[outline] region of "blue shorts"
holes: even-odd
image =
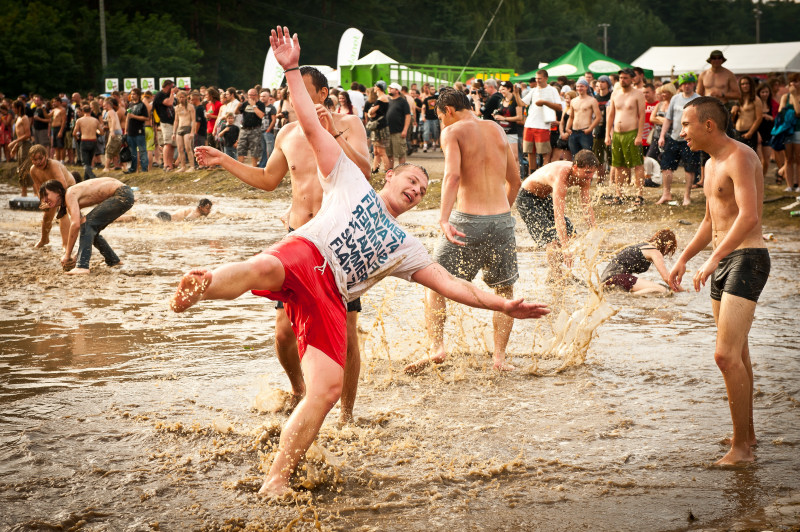
[[[661,169],[673,171],[677,169],[680,163],[683,165],[686,172],[697,174],[700,169],[700,152],[693,152],[685,141],[677,141],[668,137],[666,140],[661,159]]]

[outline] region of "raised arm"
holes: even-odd
[[[473,307],[502,312],[514,318],[525,319],[539,318],[551,312],[546,305],[538,303],[527,303],[521,298],[513,300],[508,300],[492,293],[483,291],[471,283],[455,278],[440,265],[433,263],[417,272],[411,277],[414,281],[437,292],[448,299]]]
[[[290,38],[288,26],[271,31],[270,41],[276,60],[283,67],[289,90],[292,95],[295,110],[301,127],[312,148],[317,165],[322,175],[327,176],[332,172],[342,150],[335,139],[320,123],[313,101],[308,93],[299,70],[300,49],[297,33]]]

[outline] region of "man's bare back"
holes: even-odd
[[[99,177],[75,185],[69,188],[66,193],[65,197],[68,208],[75,201],[80,208],[92,206],[98,204],[112,196],[121,187],[126,185],[124,183],[116,179],[108,177]]]
[[[75,130],[79,134],[82,141],[97,140],[97,132],[101,127],[100,122],[92,116],[88,115],[80,118],[76,121]]]
[[[459,211],[469,214],[489,215],[509,212],[510,206],[506,186],[509,164],[514,168],[513,153],[509,161],[510,152],[505,134],[500,126],[493,121],[481,121],[476,119],[458,121],[443,130],[441,137],[441,143],[445,156],[445,177],[452,171],[459,171],[460,179],[457,195],[457,206]],[[449,167],[458,163],[458,169]]]
[[[553,190],[560,184],[567,187],[573,163],[570,161],[555,161],[541,167],[522,182],[522,188],[538,197],[544,198],[552,194]]]

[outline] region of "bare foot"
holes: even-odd
[[[34,248],[41,248],[49,243],[49,237],[43,237],[35,244]]]
[[[691,203],[691,199],[689,198],[684,198],[682,204],[682,206],[689,206]]]
[[[90,270],[86,268],[75,268],[65,272],[66,275],[88,275],[90,272]]]
[[[440,364],[444,362],[447,355],[442,348],[438,353],[432,356],[425,356],[407,365],[404,369],[405,373],[409,375],[414,375],[419,373],[431,363]]]
[[[719,443],[724,446],[729,447],[732,445],[732,439],[731,437],[727,437],[722,439]],[[749,442],[750,447],[757,447],[758,443],[755,437],[753,437]]]
[[[662,196],[657,202],[656,200],[656,204],[662,204],[673,200],[672,199],[671,194],[670,196],[666,196],[662,195]]]
[[[716,466],[729,466],[743,464],[752,462],[756,459],[749,447],[747,449],[731,448],[726,455],[714,464]]]
[[[200,300],[203,294],[210,284],[212,273],[204,269],[196,269],[189,272],[183,276],[177,289],[170,301],[170,308],[175,312],[182,312],[190,307]]]
[[[352,412],[348,412],[342,411],[339,420],[339,427],[346,425],[355,423],[354,417]]]
[[[493,365],[493,369],[498,371],[501,372],[507,372],[514,371],[518,368],[510,364],[504,363],[506,362],[501,362],[500,364],[496,363]]]
[[[257,493],[259,496],[269,500],[282,501],[291,499],[295,492],[286,484],[282,484],[266,480]]]

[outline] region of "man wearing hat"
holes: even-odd
[[[162,134],[160,141],[163,150],[164,166],[164,171],[169,171],[173,169],[174,165],[174,150],[176,145],[173,137],[174,111],[174,91],[173,93],[174,82],[170,79],[165,79],[162,85],[162,89],[155,96],[153,103],[153,108],[158,115],[160,122],[160,127]]]
[[[681,120],[685,104],[700,96],[694,91],[696,79],[693,73],[684,73],[679,76],[677,81],[680,91],[671,99],[659,139],[659,145],[663,150],[661,162],[663,196],[655,203],[662,204],[672,200],[671,187],[674,171],[678,168],[679,164],[683,164],[686,176],[683,206],[688,206],[691,202],[690,195],[695,175],[700,171],[700,159],[699,152],[694,152],[687,146],[687,141],[681,138]]]
[[[701,96],[710,96],[718,99],[725,103],[732,100],[738,100],[740,97],[740,93],[735,75],[729,70],[721,65],[727,60],[724,56],[722,51],[718,50],[713,50],[706,62],[711,63],[711,68],[700,74],[697,86],[697,93]]]
[[[389,128],[390,136],[387,151],[389,162],[389,167],[394,168],[394,162],[396,157],[398,164],[404,164],[407,152],[406,138],[411,122],[411,111],[408,102],[401,93],[402,86],[394,82],[388,86],[389,94],[389,106],[386,115],[386,120]]]

